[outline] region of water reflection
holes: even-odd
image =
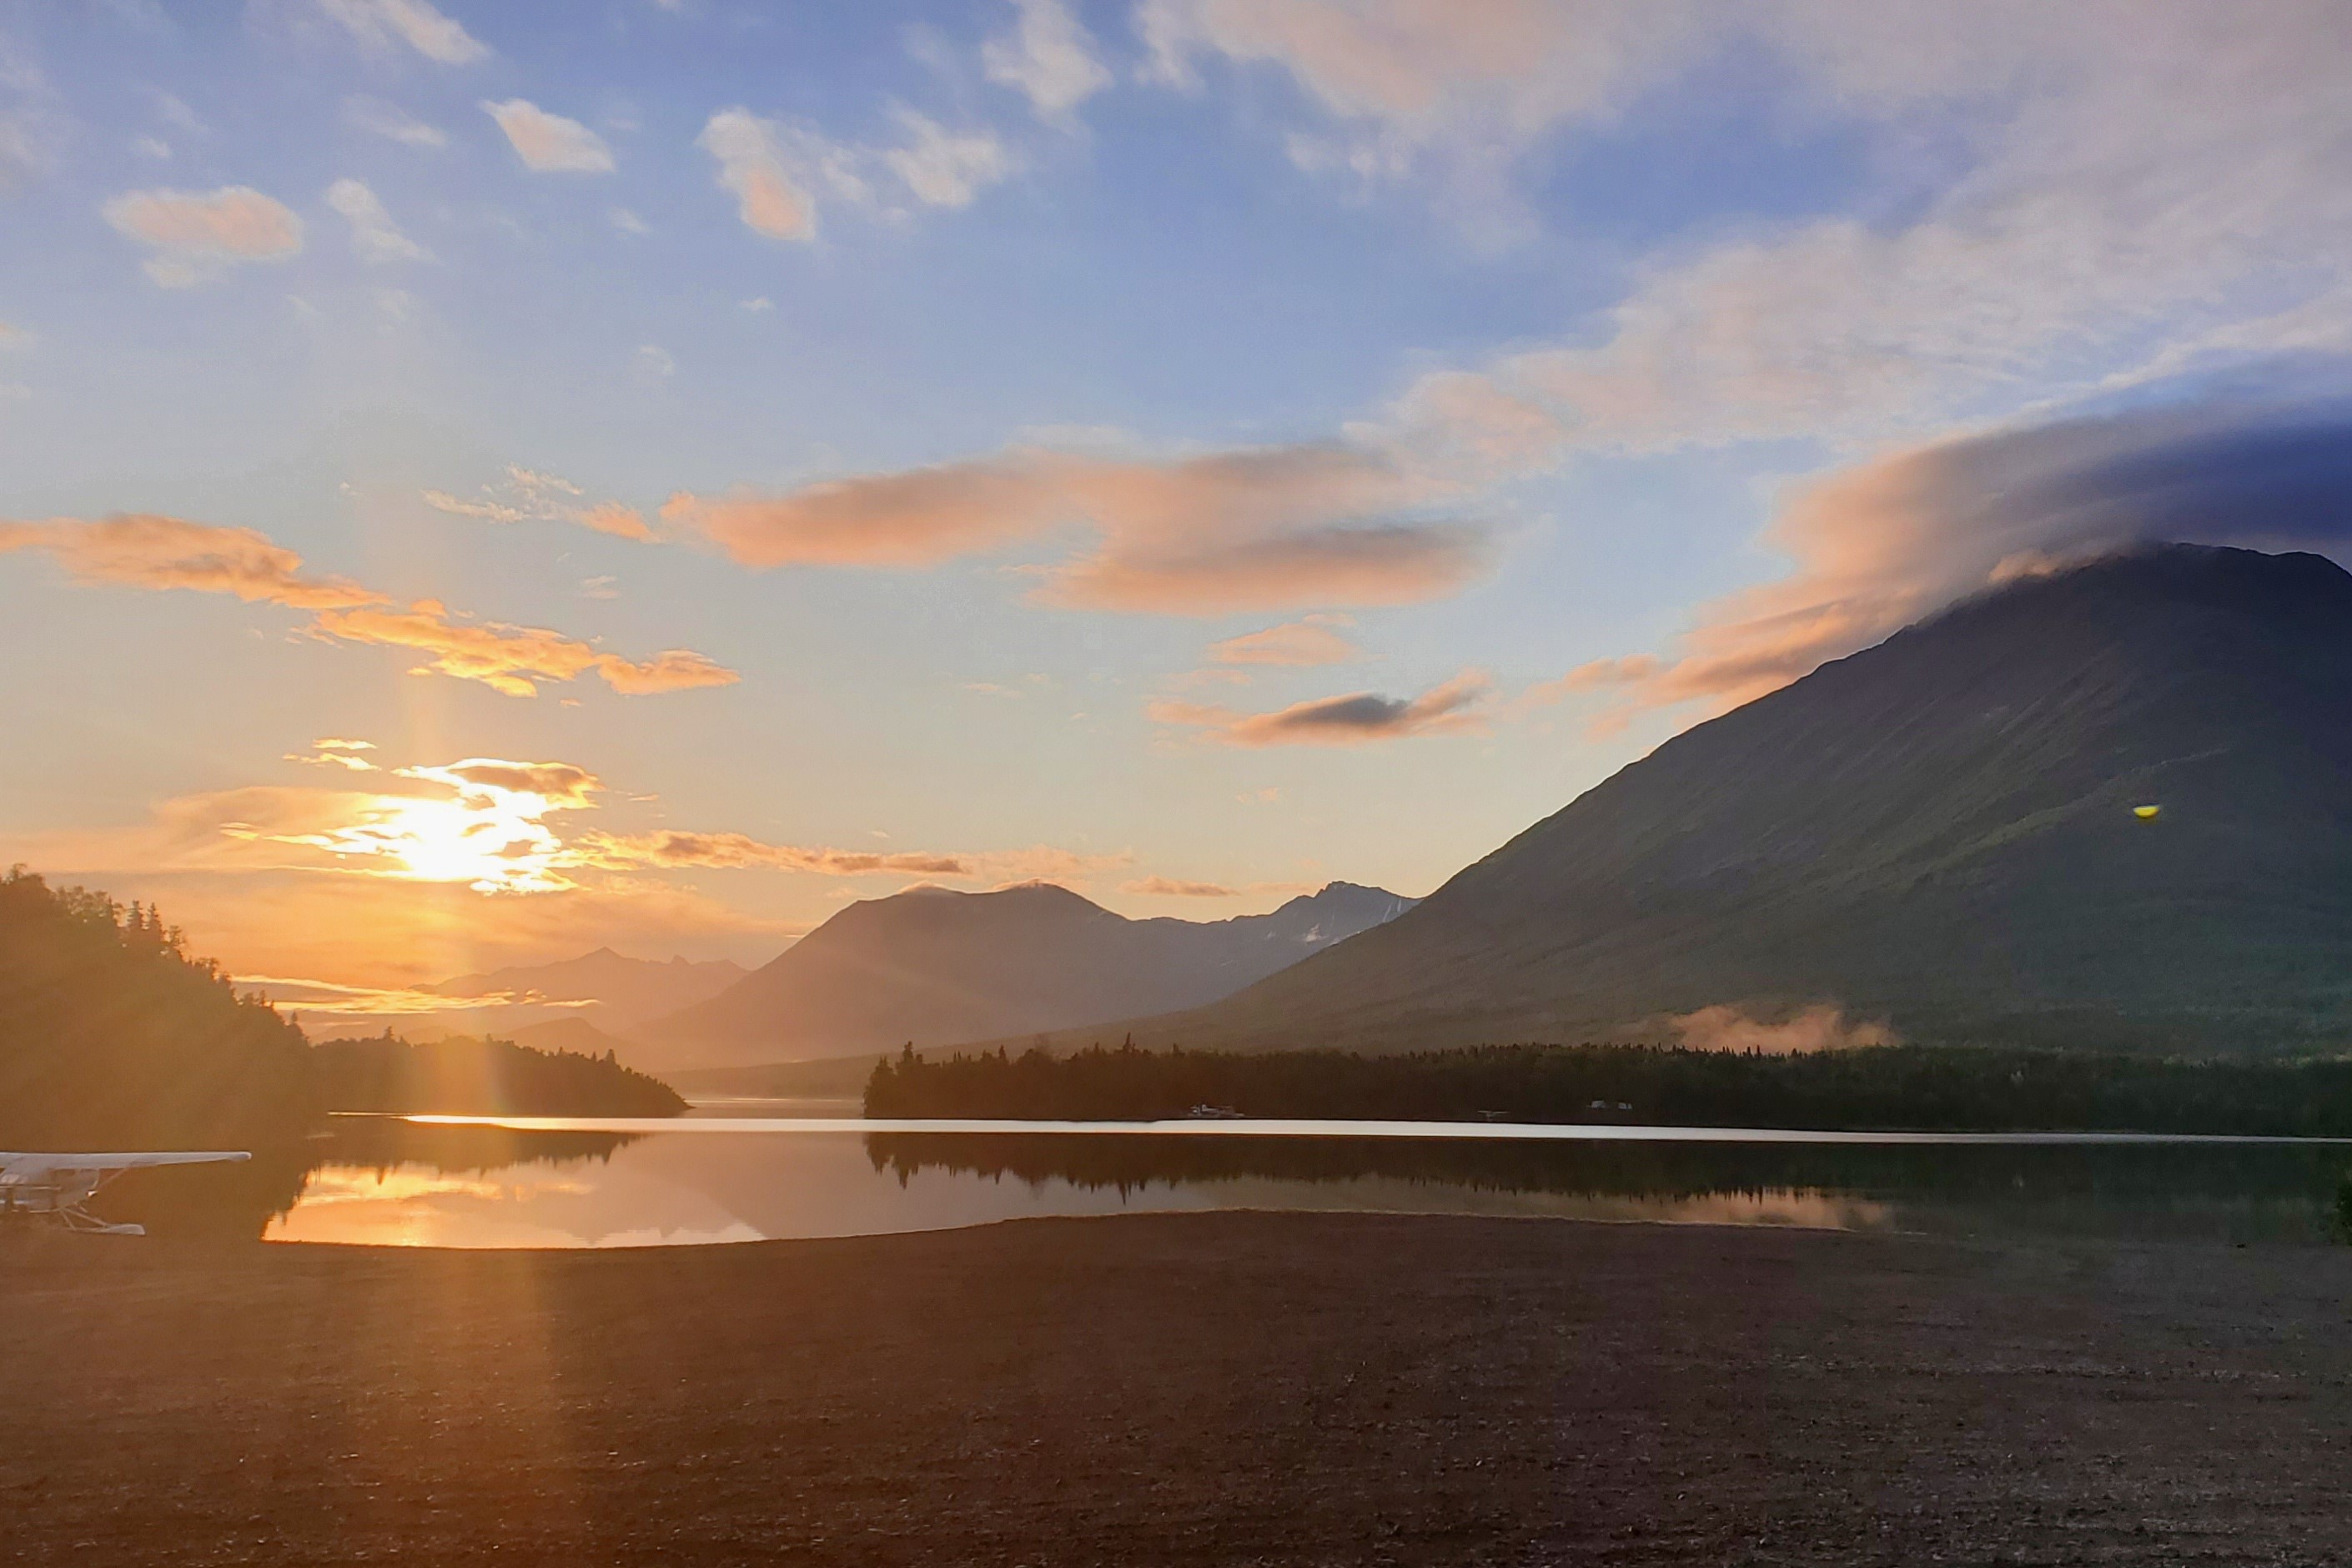
[[[1223,1194],[1222,1206],[1393,1208],[1433,1212],[1532,1212],[1654,1221],[1806,1225],[1844,1229],[1896,1228],[1967,1235],[2005,1231],[2231,1239],[2329,1240],[2335,1233],[2337,1191],[2352,1163],[2352,1149],[2327,1143],[1752,1143],[1658,1142],[1545,1142],[1160,1138],[1110,1134],[1083,1138],[889,1132],[866,1139],[876,1167],[903,1176],[935,1169],[1019,1183],[1117,1191],[1147,1205],[1157,1190],[1184,1188]]]
[[[443,1247],[615,1247],[855,1235],[951,1227],[1026,1216],[1239,1208],[1538,1215],[1655,1223],[1765,1225],[1829,1229],[2325,1240],[2335,1233],[2336,1195],[2352,1161],[2345,1146],[2275,1144],[2057,1145],[1507,1142],[1450,1138],[1171,1136],[1124,1130],[1089,1135],[917,1131],[863,1131],[814,1121],[737,1132],[531,1131],[485,1126],[420,1125],[387,1120],[350,1123],[293,1154],[267,1156],[249,1166],[152,1172],[108,1194],[109,1217],[138,1220],[158,1235],[226,1235],[277,1240]]]

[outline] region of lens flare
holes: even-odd
[[[379,875],[409,880],[462,884],[482,893],[557,892],[576,885],[558,869],[570,860],[562,839],[544,820],[552,812],[585,808],[598,785],[593,776],[564,764],[522,763],[476,758],[443,766],[403,769],[399,775],[446,792],[418,795],[375,795],[348,822],[317,833],[284,836],[284,841],[314,847]]]

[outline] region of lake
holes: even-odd
[[[2009,1232],[2325,1243],[2337,1236],[2339,1191],[2352,1173],[2352,1142],[2053,1134],[1838,1133],[1787,1130],[1438,1122],[1198,1121],[1099,1124],[859,1121],[836,1103],[736,1104],[669,1121],[347,1118],[297,1163],[166,1173],[105,1207],[162,1234],[201,1227],[281,1241],[468,1247],[563,1247],[681,1245],[939,1229],[1036,1216],[1228,1209],[1379,1211],[1972,1235]]]

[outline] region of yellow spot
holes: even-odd
[[[2135,816],[2144,820],[2149,820],[2158,817],[2161,806],[2152,804],[2136,805],[2132,808]]]

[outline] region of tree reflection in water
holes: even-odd
[[[628,1135],[590,1132],[519,1132],[493,1127],[417,1125],[394,1118],[340,1118],[331,1131],[294,1145],[255,1150],[253,1161],[239,1164],[157,1168],[130,1172],[109,1187],[95,1208],[110,1222],[142,1224],[152,1236],[220,1240],[259,1239],[271,1223],[291,1213],[316,1173],[326,1167],[356,1167],[383,1176],[402,1165],[424,1165],[441,1177],[479,1176],[530,1166],[558,1167],[609,1161],[614,1152],[636,1140]]]
[[[1595,1143],[1323,1138],[1282,1139],[1113,1133],[1078,1136],[891,1132],[866,1135],[872,1165],[903,1184],[923,1170],[1147,1194],[1154,1188],[1260,1181],[1329,1184],[1377,1180],[1427,1189],[1663,1201],[1700,1218],[1705,1199],[1739,1199],[1766,1218],[1796,1209],[1798,1200],[1866,1204],[1906,1228],[2064,1230],[2098,1234],[2269,1236],[2313,1239],[2335,1232],[2336,1198],[2352,1155],[2344,1146],[2238,1144],[2182,1145],[1768,1144],[1610,1142]]]

